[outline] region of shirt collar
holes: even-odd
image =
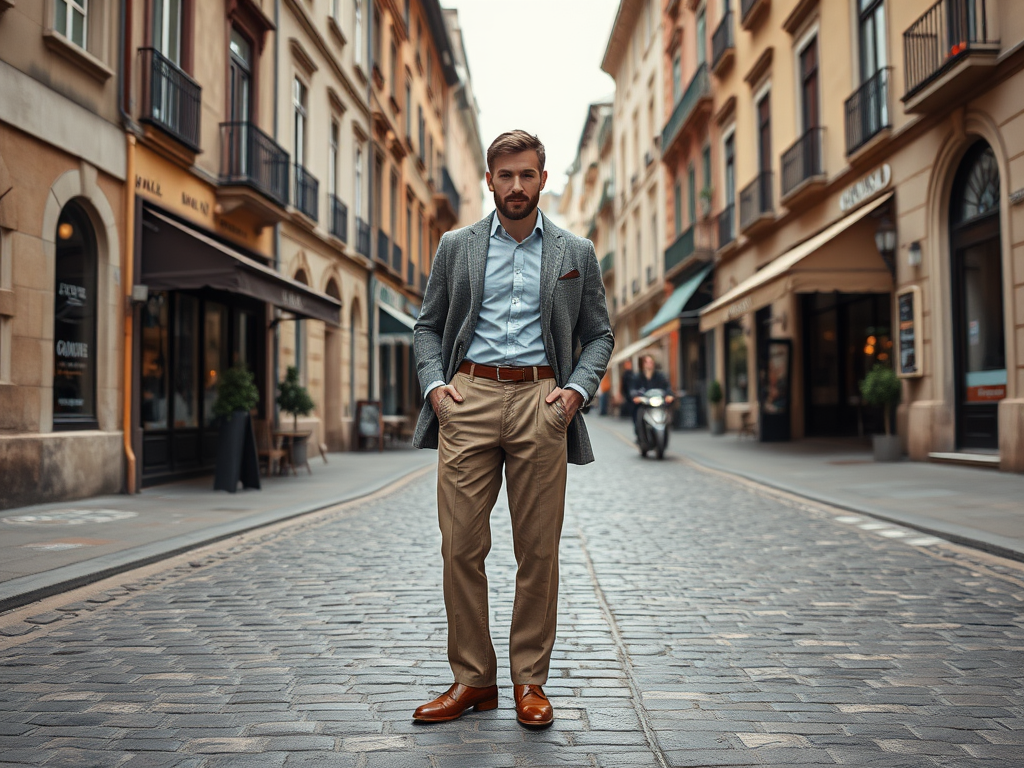
[[[499,217],[496,211],[492,214],[492,218],[490,236],[493,237],[500,228],[502,232],[506,232],[501,225]],[[544,229],[544,218],[543,214],[538,207],[537,214],[537,220],[535,225],[534,232],[539,232],[543,237]]]

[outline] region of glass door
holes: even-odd
[[[179,127],[181,121],[180,108],[182,95],[179,86],[180,81],[175,70],[181,68],[181,0],[153,0],[153,47],[163,56],[166,61],[157,58],[158,63],[154,62],[154,70],[158,65],[162,71],[159,77],[153,76],[151,82],[154,117],[170,126]],[[174,66],[168,66],[167,62]]]
[[[234,124],[231,129],[231,137],[229,141],[230,165],[235,176],[249,176],[251,162],[249,156],[249,138],[246,124],[250,118],[251,96],[251,49],[247,40],[236,30],[232,29],[230,43],[229,70],[229,121]]]

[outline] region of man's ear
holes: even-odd
[[[548,173],[545,169],[541,174],[539,190],[543,190],[544,189],[548,177]]]
[[[488,170],[485,174],[485,178],[486,184],[489,190],[489,191],[493,192],[494,190],[492,182],[492,178],[491,174]]]

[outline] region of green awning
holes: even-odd
[[[708,265],[677,288],[665,302],[651,321],[641,328],[641,337],[649,336],[657,330],[668,323],[678,320],[680,314],[712,269],[714,265]]]

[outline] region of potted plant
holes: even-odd
[[[214,488],[234,493],[237,489],[238,479],[242,480],[245,487],[259,488],[258,468],[255,472],[255,477],[251,476],[251,465],[246,462],[247,430],[251,436],[250,411],[259,402],[259,392],[253,375],[245,366],[236,366],[222,372],[217,383],[217,394],[212,411],[221,420],[218,439],[216,474]],[[253,452],[249,457],[253,463],[257,462],[257,456]],[[255,443],[251,441],[249,450],[255,451]]]
[[[297,420],[300,415],[305,416],[312,412],[314,404],[306,388],[300,384],[298,369],[294,366],[289,366],[286,371],[285,379],[278,384],[277,404],[281,411],[292,414],[293,418],[293,432],[297,433]],[[307,460],[307,446],[306,435],[293,434],[292,439],[292,462],[295,467],[305,464]]]
[[[706,218],[710,215],[712,203],[713,189],[711,186],[705,186],[699,194],[701,207],[702,216]]]
[[[721,385],[717,380],[713,380],[709,386],[708,393],[708,400],[710,404],[710,409],[711,421],[710,426],[712,435],[722,435],[725,431],[724,404],[724,397]]]
[[[901,384],[894,370],[888,366],[876,364],[859,385],[863,401],[869,405],[880,406],[883,410],[885,435],[872,435],[875,461],[898,461],[902,455],[899,437],[892,432],[891,425],[892,410],[901,400]]]

